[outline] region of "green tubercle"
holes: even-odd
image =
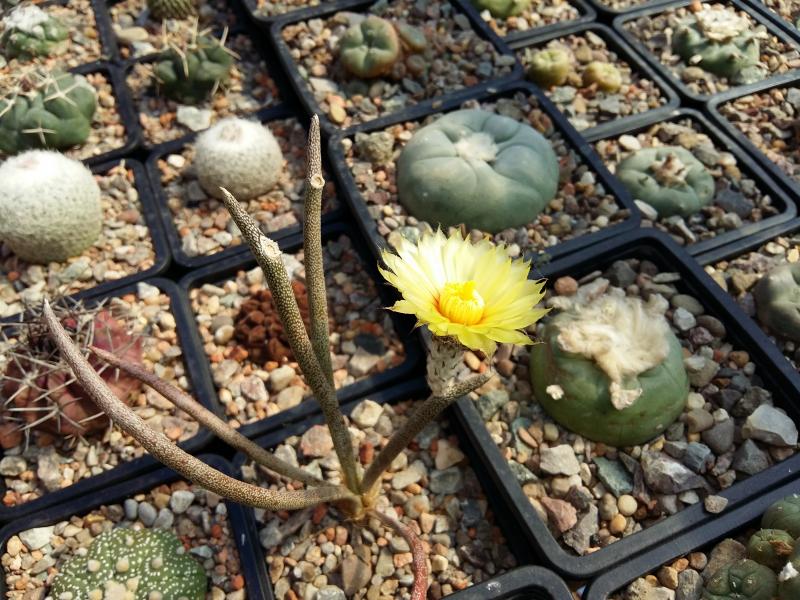
[[[795,494],[786,497],[770,506],[762,517],[761,526],[767,529],[778,529],[786,531],[789,535],[796,539],[800,536],[800,495]]]
[[[706,584],[702,598],[704,600],[774,600],[777,592],[778,583],[775,573],[767,567],[749,559],[743,559],[731,564],[724,566],[717,571]]]
[[[762,529],[751,536],[747,544],[747,557],[774,570],[779,570],[784,566],[795,547],[795,539],[786,531],[775,529]]]
[[[596,85],[599,90],[606,92],[613,93],[618,91],[622,84],[622,77],[620,72],[616,66],[610,63],[598,61],[593,61],[585,67],[582,78],[584,86]]]

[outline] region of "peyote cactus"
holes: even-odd
[[[800,342],[800,263],[789,263],[774,268],[759,280],[753,291],[759,321],[775,334],[793,341]],[[797,535],[800,536],[800,528]]]
[[[207,193],[216,198],[222,198],[223,194],[220,188],[225,188],[240,201],[245,201],[268,192],[276,184],[283,165],[283,156],[279,145],[269,129],[257,122],[231,117],[222,120],[200,135],[195,146],[195,166],[201,185]]]
[[[199,35],[195,32],[183,47],[172,45],[162,52],[154,68],[154,77],[157,84],[170,99],[187,104],[199,104],[215,93],[218,88],[228,82],[233,61],[231,54],[218,39],[204,35]]]
[[[788,560],[783,564],[778,577],[778,600],[795,600],[800,598],[800,552],[796,547],[794,551],[790,556]]]
[[[525,61],[528,78],[541,87],[546,88],[563,85],[566,81],[572,69],[572,56],[565,48],[555,47],[531,52],[527,55]]]
[[[420,30],[403,22],[394,23],[373,14],[351,26],[340,39],[338,48],[340,60],[343,67],[349,74],[362,79],[390,76],[396,79],[402,78],[408,72],[419,74],[425,70],[426,65],[421,55],[428,47],[426,35]]]
[[[400,201],[414,217],[446,226],[464,223],[467,227],[492,232],[531,223],[556,194],[559,180],[558,160],[549,142],[531,127],[508,117],[477,109],[453,111],[417,131],[401,152],[397,165],[397,186]]]
[[[680,23],[672,37],[672,48],[685,62],[701,68],[708,72],[731,79],[738,83],[748,83],[759,78],[758,67],[760,58],[759,37],[762,31],[758,28],[754,29],[748,20],[729,8],[707,7],[689,16]]]
[[[634,198],[645,202],[658,212],[659,217],[667,217],[675,215],[686,217],[696,213],[712,201],[715,191],[714,179],[702,163],[689,151],[682,147],[674,146],[640,149],[621,161],[616,170],[616,174]]]
[[[751,536],[747,544],[747,557],[774,570],[780,570],[785,564],[795,547],[794,537],[785,531],[776,529],[762,529]]]
[[[761,527],[769,529],[778,529],[786,531],[789,535],[796,539],[800,537],[800,495],[794,494],[772,504],[762,517]]]
[[[186,553],[181,541],[171,532],[160,530],[137,530],[120,528],[103,533],[92,542],[85,556],[75,556],[63,565],[53,581],[50,596],[61,599],[122,598],[133,600],[175,600],[183,598],[187,600],[202,600],[206,597],[207,577],[201,565]]]
[[[22,75],[18,81],[8,85],[0,99],[0,151],[10,155],[31,148],[65,149],[81,144],[88,138],[97,103],[95,90],[82,75],[66,73],[46,74],[39,72],[32,72]]]
[[[531,7],[531,0],[472,0],[473,6],[482,11],[487,9],[494,18],[506,18],[518,15]]]
[[[575,302],[547,323],[541,337],[541,343],[533,346],[530,356],[530,373],[536,398],[550,416],[569,429],[589,439],[615,446],[627,446],[644,443],[664,431],[682,413],[689,390],[688,376],[685,371],[681,346],[663,314],[666,308],[663,298],[654,295],[647,305],[637,298],[612,295],[605,295],[586,303]]]
[[[622,84],[622,77],[620,72],[616,66],[610,63],[598,61],[593,61],[586,66],[583,72],[582,78],[584,86],[596,85],[599,90],[606,92],[613,93],[618,91]]]
[[[2,19],[3,31],[0,37],[0,46],[6,59],[19,58],[25,60],[39,56],[47,56],[61,53],[66,49],[68,37],[68,31],[64,24],[58,19],[48,15],[44,10],[34,5],[22,5],[11,11],[6,17]]]
[[[147,5],[151,15],[156,19],[160,20],[167,19],[185,19],[196,14],[197,11],[194,0],[147,0]]]
[[[775,573],[765,566],[748,559],[743,559],[731,564],[724,566],[717,571],[707,583],[703,592],[702,600],[773,600],[777,592],[777,579]]]
[[[34,263],[62,262],[70,257],[78,255],[95,243],[100,234],[103,217],[100,202],[100,190],[92,174],[82,163],[52,151],[32,150],[9,159],[0,166],[0,238],[20,259]]]

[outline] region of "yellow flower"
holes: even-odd
[[[473,245],[456,231],[448,238],[440,231],[423,235],[417,245],[403,238],[394,252],[384,251],[381,256],[388,268],[380,270],[382,274],[404,297],[390,309],[403,313],[416,315],[418,325],[427,325],[433,335],[456,337],[463,346],[492,355],[498,343],[531,344],[531,340],[523,330],[549,311],[535,307],[543,297],[544,280],[528,280],[530,262],[509,259],[504,246],[498,246],[485,239]]]

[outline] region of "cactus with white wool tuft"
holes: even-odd
[[[45,264],[52,261],[60,262],[77,255],[96,242],[101,230],[102,218],[99,187],[90,171],[80,162],[53,151],[32,150],[8,159],[0,167],[0,226],[0,238],[16,256],[28,262]]]
[[[133,600],[166,600],[171,599],[202,600],[206,597],[207,578],[203,567],[187,554],[180,540],[171,532],[160,530],[136,530],[120,528],[101,534],[91,543],[85,556],[74,556],[62,567],[52,583],[51,596],[63,600],[82,600],[88,598],[123,598]]]
[[[216,198],[224,198],[220,188],[224,188],[240,201],[248,200],[268,192],[277,182],[283,163],[283,157],[279,144],[269,129],[257,122],[233,117],[222,120],[203,133],[198,137],[195,149],[195,168],[201,185],[206,192]]]
[[[20,58],[25,60],[39,56],[48,56],[60,53],[66,49],[68,38],[68,29],[59,19],[49,15],[36,5],[20,5],[2,19],[3,32],[0,36],[0,46],[6,59]]]

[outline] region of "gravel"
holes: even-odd
[[[549,25],[566,23],[579,18],[581,13],[577,6],[565,0],[544,0],[533,2],[530,7],[522,11],[517,15],[503,19],[499,18],[494,18],[488,10],[481,11],[481,17],[498,35],[503,36],[519,32],[526,32]]]
[[[27,304],[32,305],[40,303],[45,295],[67,295],[128,276],[149,268],[154,264],[155,254],[149,230],[142,214],[138,186],[143,184],[134,180],[133,171],[121,164],[106,172],[95,176],[101,190],[101,203],[104,216],[101,233],[96,243],[81,254],[63,263],[50,263],[46,265],[29,264],[14,256],[9,248],[0,244],[0,317],[7,317],[21,312]]]

